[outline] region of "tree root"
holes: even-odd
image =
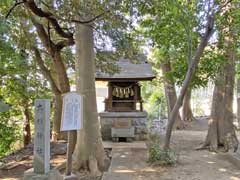
[[[198,151],[199,150],[204,150],[209,149],[209,145],[204,142],[205,143],[202,143],[197,147],[194,149]]]

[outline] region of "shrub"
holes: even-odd
[[[0,158],[12,152],[14,149],[12,146],[15,142],[19,140],[21,135],[20,136],[19,131],[20,127],[11,119],[11,115],[10,112],[3,112],[5,113],[0,113]]]
[[[155,165],[173,165],[177,163],[178,156],[177,155],[174,150],[163,150],[160,146],[159,144],[151,144],[149,148],[149,162],[154,164]]]

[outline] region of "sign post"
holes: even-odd
[[[78,130],[82,128],[82,118],[83,120],[82,113],[83,115],[82,110],[83,106],[82,105],[82,96],[75,92],[70,92],[65,94],[64,93],[63,100],[62,121],[61,122],[61,131],[68,131],[68,136],[67,155],[66,175],[67,176],[71,176],[72,170],[72,155],[74,148],[73,150],[72,142],[74,130]]]

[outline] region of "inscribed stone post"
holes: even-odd
[[[50,159],[50,100],[46,99],[36,99],[35,102],[35,125],[34,146],[34,173],[40,174],[44,174],[48,172],[50,169],[50,163],[49,165]]]

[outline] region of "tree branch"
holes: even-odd
[[[55,46],[57,50],[60,50],[64,48],[65,47],[74,45],[75,43],[73,39],[68,39],[60,41],[58,43],[57,42]]]
[[[19,5],[25,3],[23,1],[19,2],[16,1],[16,2],[9,10],[5,17],[7,19],[13,10]]]
[[[44,76],[49,82],[51,86],[54,93],[57,94],[61,94],[61,92],[57,86],[51,74],[50,70],[46,67],[39,51],[36,47],[32,47],[32,49],[34,52],[37,64],[39,65],[40,69],[42,72]]]
[[[60,26],[58,22],[54,16],[51,12],[46,12],[41,9],[42,8],[37,7],[36,2],[35,4],[34,0],[23,0],[23,1],[30,10],[36,15],[40,17],[43,17],[49,20],[49,21],[52,25],[55,30],[60,36],[64,38],[68,38],[73,39],[73,34],[71,32],[67,32],[63,31],[63,30]]]
[[[51,55],[52,56],[54,56],[54,49],[55,45],[51,40],[49,37],[48,33],[45,30],[43,25],[38,22],[37,21],[34,17],[31,16],[31,19],[33,24],[36,28],[38,34],[43,44],[48,51]]]
[[[73,19],[69,21],[71,22],[83,24],[87,24],[92,22],[99,18],[105,14],[105,12],[104,12],[100,14],[91,19],[84,21]],[[63,18],[62,20],[64,21]]]

